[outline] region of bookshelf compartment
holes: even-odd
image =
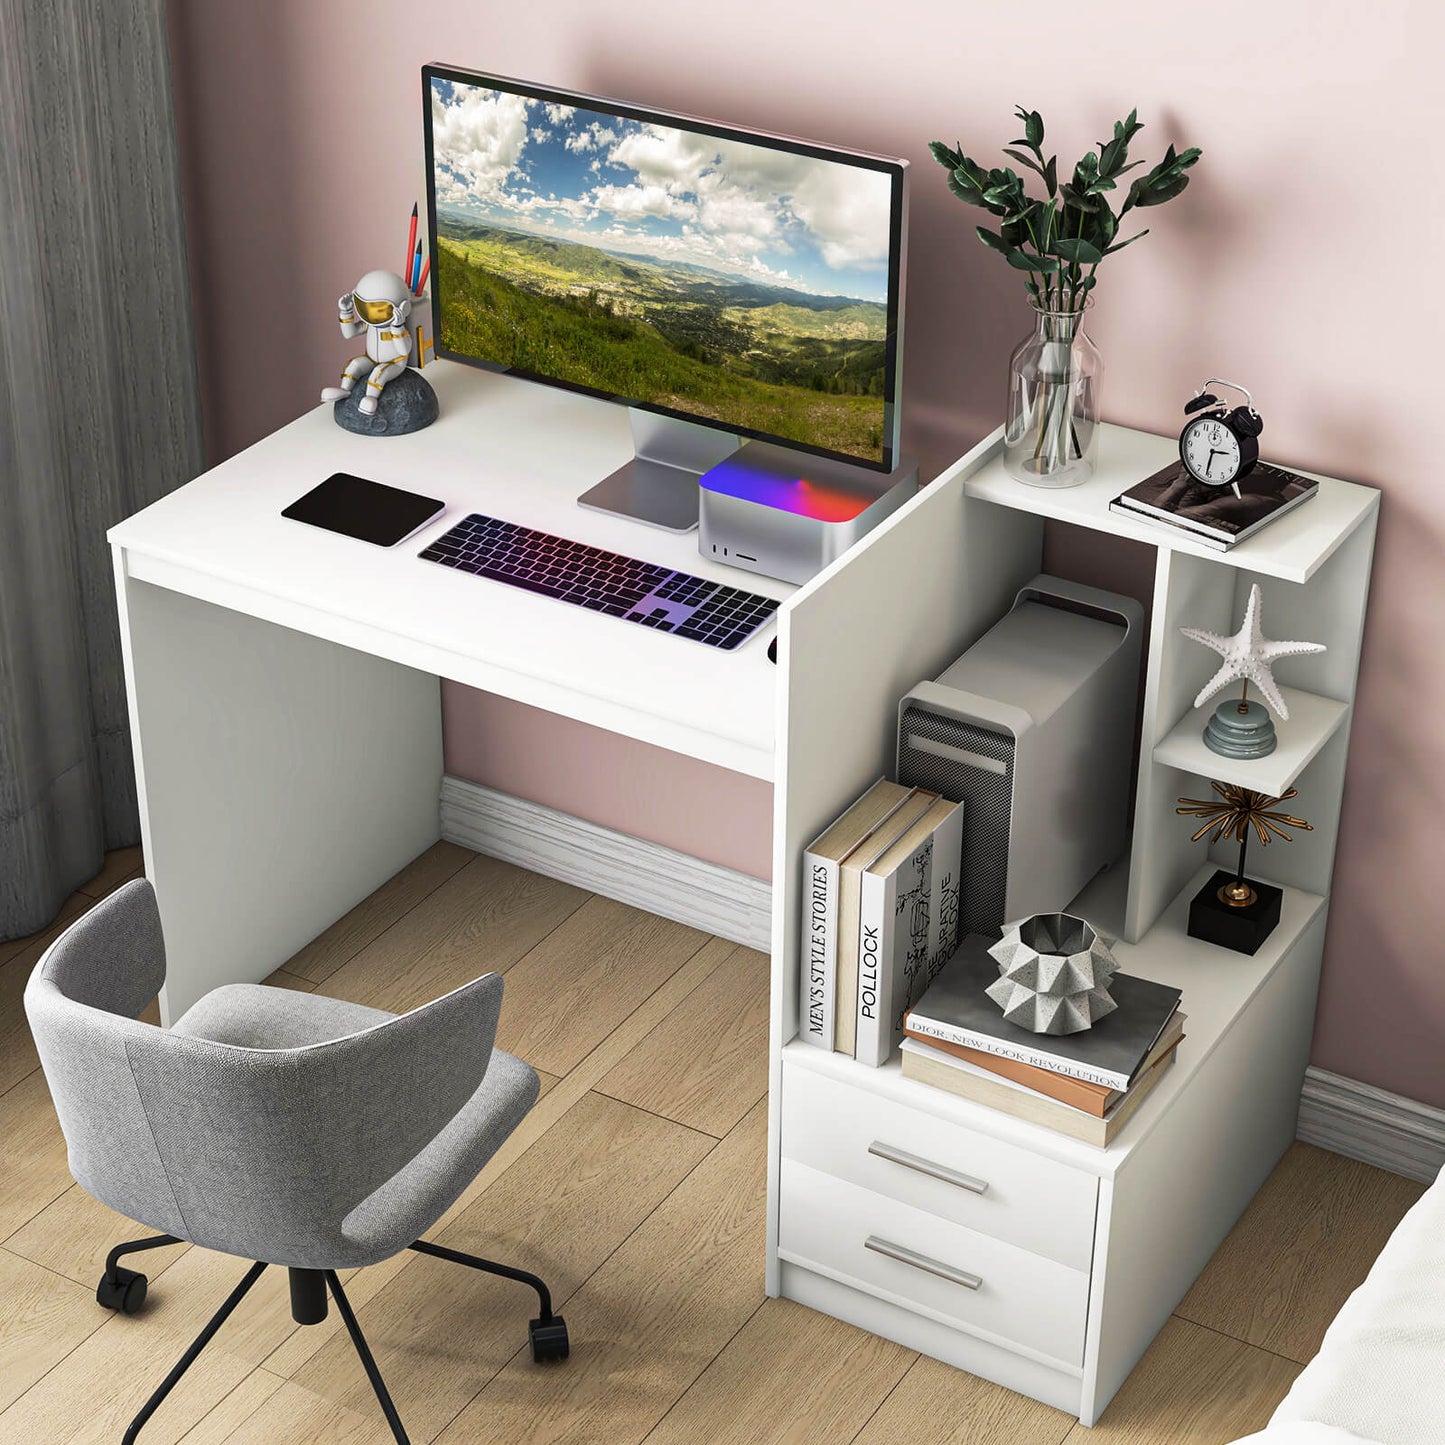
[[[1310,1042],[1380,494],[1346,482],[1324,482],[1317,498],[1226,554],[1199,548],[1161,528],[1110,515],[1109,500],[1168,460],[1174,440],[1105,427],[1102,468],[1088,484],[1060,492],[1021,486],[1003,472],[998,434],[979,445],[785,604],[780,621],[780,705],[775,798],[774,985],[767,1288],[1072,1411],[1092,1425],[1293,1137]],[[1150,600],[1129,850],[1067,906],[1120,938],[1115,951],[1124,970],[1182,989],[1187,1024],[1175,1063],[1105,1150],[903,1076],[897,1057],[876,1069],[796,1040],[802,906],[802,850],[849,802],[893,767],[899,693],[946,666],[1006,611],[1018,587],[1043,570]],[[921,1175],[915,1185],[887,1181],[888,1166],[836,1134],[864,1129],[864,1116],[914,1121],[887,1143],[980,1178],[950,1137],[984,1140],[1097,1183],[1089,1259],[1077,1272],[1012,1230],[1030,1201],[1013,1197],[986,1234],[980,1214],[931,1200],[921,1190],[964,1191]],[[859,1239],[828,1240],[839,1220],[859,1223],[866,1212],[920,1226],[897,1242],[924,1254],[923,1234],[947,1229],[989,1248],[1087,1279],[1081,1356],[931,1299],[930,1289],[980,1296],[865,1249]],[[1189,839],[1195,827],[1175,813],[1177,797],[1208,797],[1210,778],[1276,794],[1295,785],[1301,796],[1285,807],[1315,824],[1290,842],[1249,849],[1249,873],[1285,887],[1280,922],[1255,956],[1239,955],[1186,935],[1189,898],[1227,857]],[[1181,625],[1234,633],[1253,583],[1263,591],[1265,636],[1326,643],[1327,653],[1280,660],[1275,675],[1292,704],[1274,755],[1252,763],[1226,759],[1203,747],[1202,728],[1218,697],[1196,710],[1193,699],[1220,664],[1217,655],[1179,636]],[[987,1279],[984,1269],[940,1247],[938,1259]],[[1096,539],[1069,537],[1057,522],[1094,531]],[[1034,1196],[1062,1197],[1044,1178]]]

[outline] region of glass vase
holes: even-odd
[[[1035,328],[1011,354],[1005,437],[1005,467],[1019,481],[1041,487],[1070,487],[1086,482],[1093,473],[1096,460],[1102,357],[1084,330],[1084,306],[1070,311],[1035,306]]]

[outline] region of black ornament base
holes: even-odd
[[[1278,924],[1281,910],[1282,892],[1280,888],[1254,880],[1249,881],[1257,896],[1253,903],[1242,907],[1232,906],[1220,897],[1220,889],[1232,883],[1236,875],[1220,870],[1197,892],[1190,904],[1187,933],[1191,936],[1241,953],[1253,955]]]

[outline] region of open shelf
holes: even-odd
[[[1188,1019],[1176,1061],[1111,1145],[1102,1150],[981,1104],[903,1077],[898,1051],[882,1068],[869,1067],[842,1053],[826,1052],[797,1038],[783,1047],[785,1065],[810,1068],[860,1088],[871,1090],[986,1134],[1030,1149],[1095,1174],[1111,1177],[1160,1120],[1253,997],[1265,985],[1318,917],[1325,900],[1313,893],[1285,887],[1279,924],[1254,956],[1242,955],[1187,935],[1188,902],[1215,870],[1209,862],[1190,879],[1146,936],[1134,945],[1119,941],[1113,948],[1123,971],[1181,989],[1180,1009]],[[1108,930],[1123,866],[1101,872],[1070,907]]]
[[[1273,795],[1283,794],[1295,782],[1348,717],[1349,705],[1294,688],[1280,687],[1290,712],[1289,721],[1277,721],[1278,745],[1274,752],[1263,758],[1247,760],[1229,758],[1210,750],[1203,741],[1203,730],[1221,700],[1217,695],[1200,707],[1191,709],[1153,750],[1153,761],[1164,766]]]
[[[1105,424],[1100,429],[1098,470],[1090,480],[1075,487],[1055,489],[1025,485],[1010,477],[1004,467],[1001,452],[969,475],[964,486],[969,496],[1050,518],[1132,539],[1292,582],[1306,582],[1377,505],[1378,492],[1369,487],[1322,477],[1317,496],[1225,553],[1213,549],[1173,527],[1120,516],[1109,511],[1110,503],[1123,491],[1177,459],[1177,440]]]

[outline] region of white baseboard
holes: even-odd
[[[1297,1130],[1299,1139],[1415,1180],[1432,1183],[1445,1163],[1445,1111],[1427,1106],[1363,1083],[1313,1067],[1306,1071]]]
[[[441,791],[441,838],[764,952],[771,948],[771,886],[766,882],[649,841],[608,829],[557,810],[452,776],[444,776]]]

